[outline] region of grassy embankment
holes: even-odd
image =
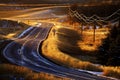
[[[13,76],[17,78],[20,78],[21,77],[25,79],[26,80],[64,80],[62,79],[66,80],[70,80],[67,78],[63,78],[55,76],[51,74],[41,72],[39,73],[33,72],[32,70],[25,67],[18,66],[9,64],[0,64],[0,75],[8,75]],[[5,77],[7,78],[4,78],[4,80],[8,80],[10,78]]]
[[[120,68],[118,67],[114,67],[100,66],[98,64],[98,66],[90,62],[94,62],[97,63],[97,60],[95,56],[96,54],[97,47],[99,47],[101,43],[101,39],[105,38],[108,31],[108,29],[100,29],[96,31],[96,40],[94,44],[93,43],[93,34],[92,30],[85,31],[83,32],[83,36],[81,36],[79,31],[75,31],[74,29],[66,28],[61,27],[61,28],[54,27],[51,31],[48,37],[48,39],[43,42],[42,51],[43,51],[43,55],[45,56],[54,62],[60,64],[64,66],[76,68],[81,69],[95,71],[102,71],[103,73],[103,75],[108,76],[119,78],[120,74]],[[78,56],[77,58],[75,57],[77,56],[73,57],[73,53],[74,54]],[[55,32],[54,34],[54,30],[56,30]]]

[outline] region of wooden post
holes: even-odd
[[[81,36],[83,33],[83,22],[81,25]]]
[[[120,33],[120,15],[119,13],[119,18],[118,29],[118,36]]]
[[[28,21],[28,26],[29,24],[29,19]]]
[[[93,33],[93,42],[95,42],[95,34],[96,24],[94,20],[94,24]]]

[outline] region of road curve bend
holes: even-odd
[[[86,72],[80,71],[76,69],[71,68],[67,68],[53,63],[47,59],[42,56],[40,52],[39,54],[39,47],[41,44],[47,37],[49,33],[49,32],[54,25],[50,23],[41,23],[41,25],[33,28],[30,30],[29,34],[26,35],[21,38],[20,37],[7,45],[4,50],[3,53],[4,57],[10,62],[17,65],[26,67],[32,69],[34,71],[39,72],[43,71],[42,72],[50,73],[58,76],[70,78],[76,80],[113,80],[111,79],[110,79],[103,77],[91,74]]]

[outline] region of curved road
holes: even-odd
[[[52,74],[63,77],[66,77],[77,80],[112,80],[104,77],[103,77],[91,74],[86,72],[80,71],[76,69],[63,67],[55,64],[51,62],[47,59],[42,56],[39,52],[39,46],[41,45],[42,41],[44,41],[47,37],[51,28],[52,28],[53,24],[47,23],[42,23],[39,27],[35,27],[30,30],[29,34],[24,36],[24,37],[16,39],[16,40],[12,42],[7,45],[3,52],[4,57],[12,63],[18,65],[27,67],[33,70],[33,71],[40,72],[42,71],[43,72],[51,73]]]

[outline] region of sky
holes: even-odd
[[[0,3],[59,3],[57,4],[62,3],[60,4],[67,3],[91,3],[89,2],[94,3],[112,3],[110,4],[115,3],[120,3],[120,0],[0,0]]]

